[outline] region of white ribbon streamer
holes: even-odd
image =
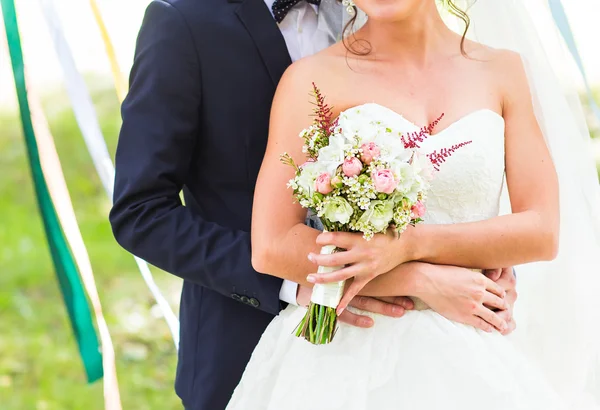
[[[104,381],[105,410],[122,410],[116,369],[114,348],[107,324],[104,318],[90,260],[77,221],[53,138],[51,134],[39,100],[31,87],[31,82],[26,82],[29,84],[28,95],[31,117],[40,157],[40,161],[49,192],[62,228],[80,273],[85,289],[92,304],[101,340]]]
[[[343,295],[345,281],[340,282],[323,284],[317,284],[313,287],[313,291],[311,297],[311,302],[324,306],[330,307],[336,309]],[[342,269],[344,266],[328,267],[318,266],[318,273],[330,273]],[[330,254],[335,253],[336,247],[332,245],[328,245],[321,248],[320,254],[330,255]]]
[[[44,14],[59,61],[63,71],[67,91],[72,104],[76,120],[81,131],[86,145],[106,193],[112,202],[115,170],[99,125],[94,107],[83,78],[77,69],[72,53],[63,32],[61,22],[56,10],[53,0],[38,0],[42,7]],[[136,263],[145,282],[156,301],[161,312],[166,321],[172,335],[177,350],[179,345],[179,322],[168,302],[162,294],[157,286],[147,263],[135,256]]]

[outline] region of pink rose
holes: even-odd
[[[362,151],[361,158],[364,163],[368,165],[372,162],[372,160],[377,158],[380,154],[380,150],[378,146],[373,142],[368,142],[370,143],[365,143],[360,146],[362,147],[360,147]]]
[[[315,190],[320,193],[324,195],[326,195],[332,192],[333,188],[332,188],[330,175],[325,172],[320,174],[317,178],[315,182]]]
[[[373,182],[377,191],[382,193],[391,194],[395,189],[398,183],[397,182],[392,171],[388,169],[384,169],[375,171],[372,175]]]
[[[350,177],[359,175],[362,171],[363,165],[359,159],[355,157],[345,158],[342,168],[343,173],[347,176]]]
[[[412,216],[416,219],[421,218],[425,215],[426,209],[426,208],[422,201],[417,201],[416,203],[411,209]]]

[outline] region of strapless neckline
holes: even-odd
[[[501,115],[495,111],[489,108],[482,108],[470,112],[462,116],[441,130],[431,135],[432,136],[438,136],[449,131],[462,123],[482,115],[490,115],[500,120],[504,126],[505,120]],[[373,102],[361,104],[344,111],[354,110],[370,106],[385,110],[390,113],[403,120],[407,124],[419,130],[423,127],[408,119],[399,112],[378,103]]]

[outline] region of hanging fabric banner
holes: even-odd
[[[586,90],[587,96],[591,109],[600,122],[600,109],[596,103],[592,92],[578,48],[575,41],[574,36],[561,0],[548,0],[551,13],[560,32],[575,61],[582,76]]]
[[[123,101],[127,93],[127,89],[125,80],[119,66],[115,51],[99,8],[95,0],[90,0],[90,5],[100,32],[110,64],[118,97],[121,102]]]
[[[35,192],[52,258],[72,328],[74,332],[89,383],[95,381],[103,377],[102,357],[99,347],[98,340],[87,301],[78,271],[64,236],[48,190],[40,161],[39,152],[32,121],[27,92],[23,56],[14,0],[0,0],[17,94],[28,157],[33,179]]]
[[[29,86],[28,90],[28,100],[30,108],[34,134],[36,138],[42,169],[49,192],[57,213],[61,226],[80,272],[86,292],[92,304],[101,340],[104,382],[103,380],[105,406],[105,410],[121,410],[120,396],[116,371],[114,348],[107,324],[103,315],[90,260],[77,221],[53,138],[46,119],[38,96],[34,92],[31,86],[31,82],[27,82]]]
[[[108,197],[112,202],[114,178],[114,166],[105,143],[93,103],[82,75],[78,71],[71,51],[62,29],[62,25],[53,0],[39,0],[47,23],[50,30],[51,36],[63,73],[68,94],[74,111],[75,117],[97,172]],[[139,258],[135,257],[136,263],[145,282],[152,294],[171,332],[176,348],[179,344],[179,322],[165,297],[161,293],[153,278],[152,274],[147,263]],[[103,36],[104,41],[109,40],[108,36]],[[105,48],[112,49],[111,44]]]

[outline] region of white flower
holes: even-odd
[[[408,190],[404,192],[405,197],[409,199],[411,203],[415,203],[418,199],[418,194],[423,191],[423,187],[421,183],[418,182],[420,181],[415,181],[415,182]]]
[[[391,169],[394,173],[398,181],[398,185],[395,190],[403,195],[401,196],[408,198],[413,203],[417,201],[419,193],[424,192],[429,186],[429,182],[423,178],[417,172],[422,170],[417,167],[416,168],[414,163],[408,163],[400,161],[394,161]]]
[[[322,215],[331,222],[338,222],[343,224],[347,224],[350,220],[350,218],[354,212],[352,207],[348,201],[342,197],[337,196],[335,197],[326,197],[323,204],[322,211]]]
[[[346,142],[342,136],[338,134],[334,134],[330,136],[328,146],[324,147],[319,150],[318,161],[322,166],[326,168],[330,175],[333,175],[338,166],[342,164],[345,158],[345,150],[347,146]]]
[[[415,155],[413,157],[412,163],[415,173],[421,177],[424,181],[429,182],[433,179],[434,173],[434,168],[429,157],[418,152],[415,152]]]
[[[396,189],[399,192],[404,193],[410,190],[415,183],[415,176],[414,169],[411,164],[403,161],[396,160],[391,162],[391,168],[398,182]]]
[[[384,201],[380,200],[371,201],[368,209],[364,212],[358,223],[369,224],[373,227],[375,232],[382,232],[387,229],[393,218],[394,212],[394,200],[388,200]]]
[[[324,168],[322,164],[318,162],[309,162],[304,164],[301,168],[300,175],[296,177],[295,183],[302,189],[302,193],[307,197],[312,197],[315,191],[315,182],[317,178],[324,170]]]
[[[405,148],[398,134],[394,132],[381,134],[376,138],[375,142],[380,149],[380,155],[379,159],[382,161],[387,162],[399,161],[408,162],[413,154],[413,151]]]
[[[360,106],[346,111],[339,116],[338,124],[341,130],[343,135],[348,142],[354,145],[363,145],[361,144],[374,141],[379,134],[384,131],[384,126],[380,123],[372,119],[377,117],[369,114],[368,106]]]

